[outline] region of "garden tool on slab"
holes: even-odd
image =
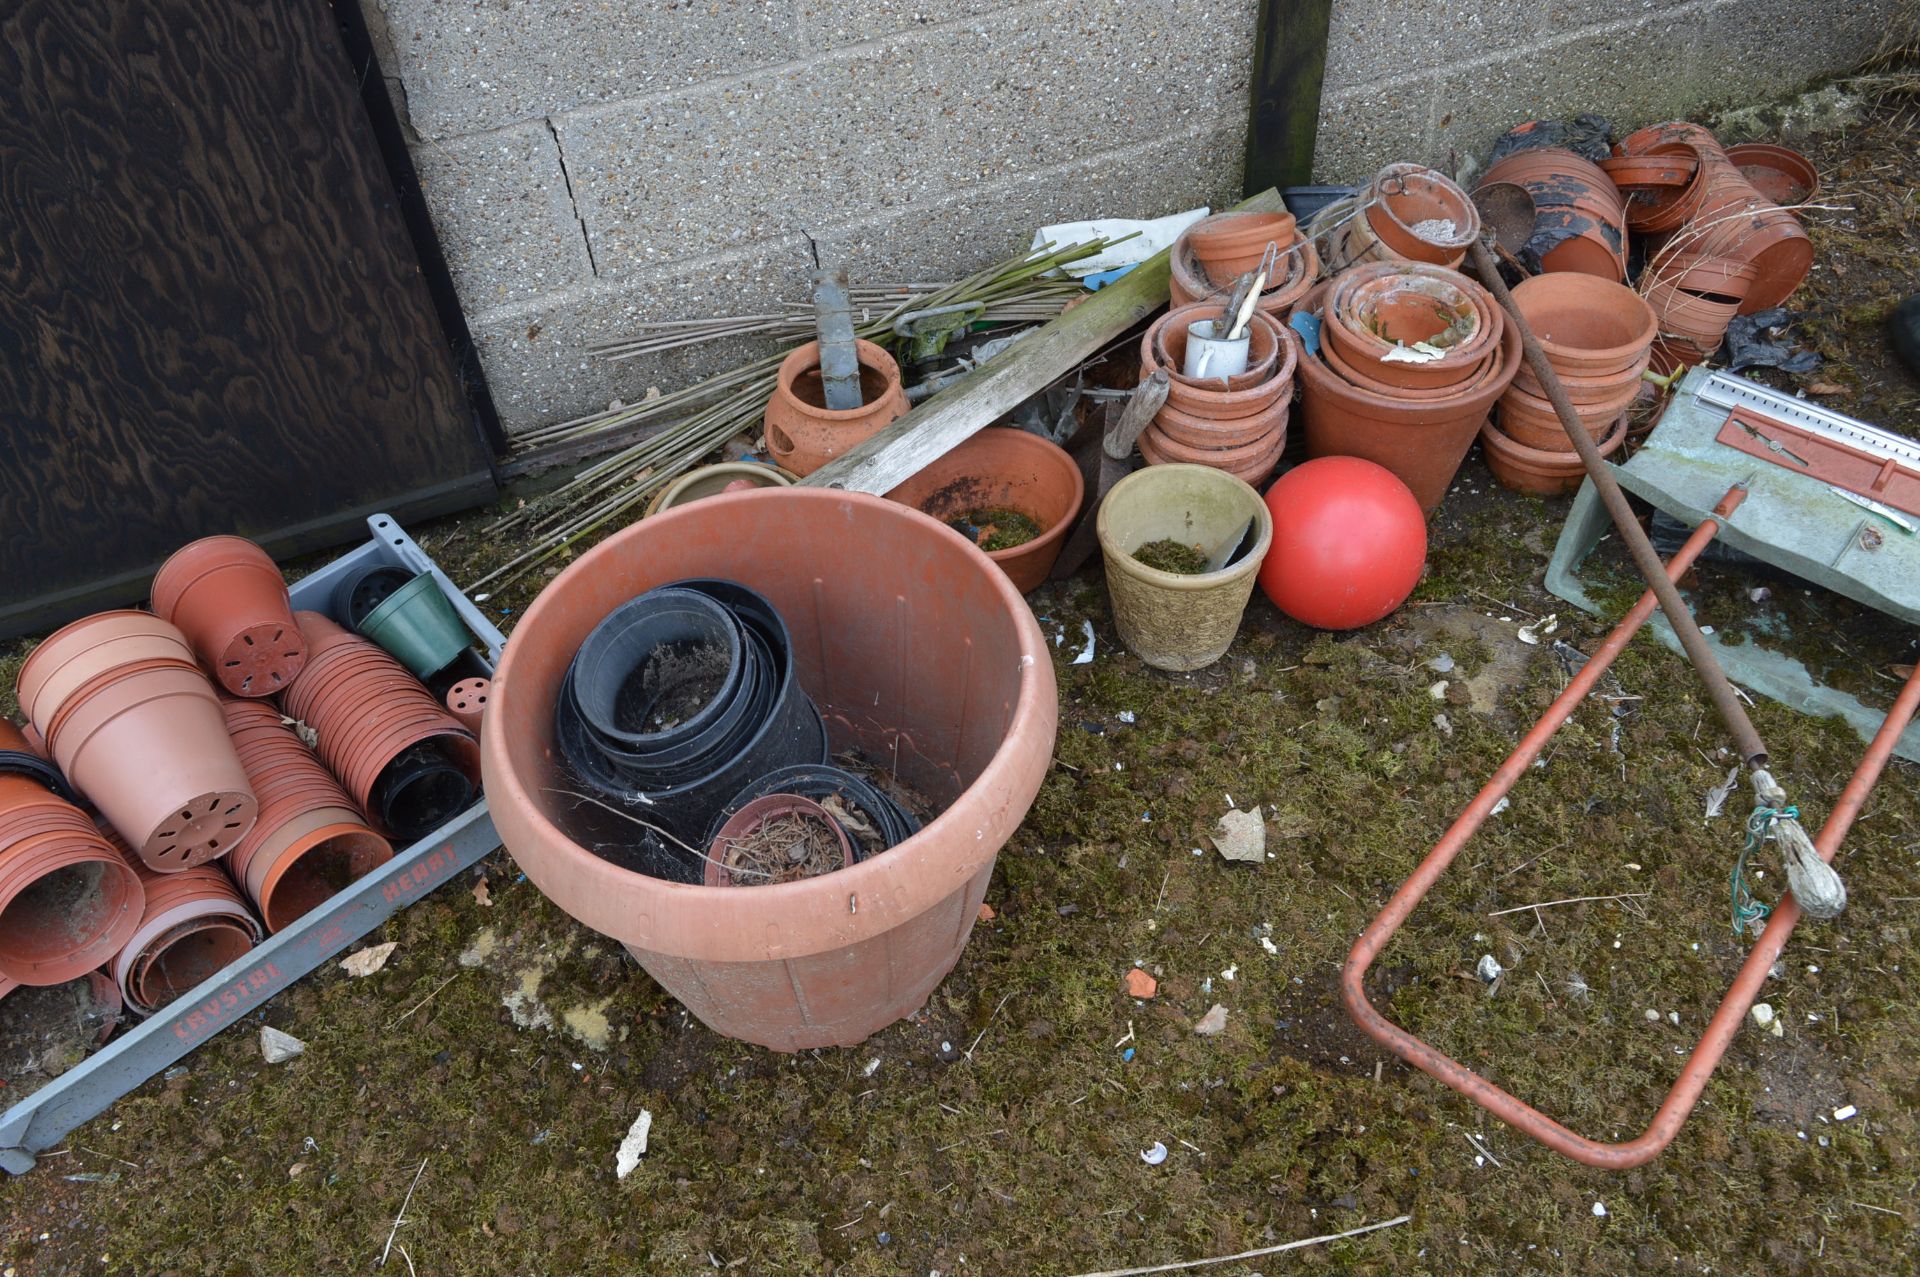
[[[1888,762],[1901,734],[1920,708],[1920,668],[1910,675],[1814,842],[1800,826],[1798,814],[1766,767],[1767,752],[1700,629],[1680,598],[1675,583],[1748,498],[1751,481],[1733,482],[1669,563],[1661,564],[1617,481],[1581,424],[1541,347],[1510,297],[1486,246],[1473,245],[1474,268],[1514,325],[1532,369],[1586,466],[1588,477],[1649,587],[1357,940],[1342,971],[1342,997],[1357,1024],[1374,1040],[1549,1147],[1588,1165],[1618,1170],[1641,1165],[1657,1157],[1682,1127],[1803,913],[1829,919],[1845,907],[1845,889],[1828,864]],[[1629,1142],[1605,1143],[1575,1133],[1384,1017],[1368,999],[1364,979],[1374,960],[1592,689],[1657,605],[1664,611],[1749,766],[1757,799],[1748,825],[1749,849],[1770,841],[1782,851],[1792,892],[1776,908],[1647,1131]]]
[[[1156,369],[1140,383],[1115,417],[1113,405],[1108,405],[1109,421],[1102,437],[1097,478],[1092,495],[1062,549],[1050,576],[1054,580],[1066,580],[1088,559],[1097,544],[1096,513],[1109,490],[1132,470],[1132,457],[1138,437],[1165,404],[1171,382],[1166,369]]]

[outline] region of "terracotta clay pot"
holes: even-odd
[[[127,1005],[151,1014],[191,990],[249,951],[261,937],[261,930],[226,873],[211,865],[161,875],[136,865],[145,891],[145,906],[135,930],[113,961],[113,976]]]
[[[871,341],[856,341],[863,406],[845,410],[826,409],[818,342],[810,342],[789,354],[779,368],[777,383],[764,417],[768,451],[781,466],[798,476],[808,475],[873,435],[908,411],[909,404],[902,386],[899,368],[892,355]]]
[[[474,736],[391,655],[359,636],[343,636],[332,622],[317,613],[301,611],[294,616],[316,654],[282,700],[288,715],[306,723],[316,733],[316,750],[329,771],[341,782],[356,808],[367,813],[373,828],[384,834],[410,838],[422,832],[396,828],[382,816],[376,788],[394,780],[404,755],[417,746],[437,755],[472,784],[478,783],[478,747]]]
[[[1483,428],[1480,437],[1488,467],[1498,482],[1512,490],[1543,496],[1561,495],[1576,491],[1587,474],[1578,453],[1540,450],[1517,444],[1490,424]],[[1627,432],[1627,417],[1622,415],[1598,446],[1602,457],[1613,455],[1623,443]]]
[[[1449,268],[1419,264],[1386,263],[1355,266],[1331,281],[1323,309],[1322,342],[1371,380],[1391,386],[1440,391],[1472,382],[1496,348],[1505,319],[1483,288]],[[1423,364],[1387,359],[1396,348],[1434,339],[1462,322],[1472,327],[1439,357]]]
[[[931,463],[888,493],[886,499],[916,508],[945,524],[977,510],[1010,508],[1034,520],[1042,529],[1040,535],[1021,545],[987,553],[1023,594],[1037,588],[1049,574],[1084,499],[1084,479],[1072,456],[1049,441],[1022,430],[1000,427],[984,429]]]
[[[257,824],[230,855],[227,868],[272,932],[279,930],[393,857],[390,843],[370,828],[331,774],[272,706],[228,699],[222,707],[231,736],[261,805]]]
[[[251,541],[235,536],[214,536],[195,541],[175,552],[156,573],[152,589],[154,612],[180,628],[208,670],[229,694],[252,697],[272,696],[290,684],[306,660],[305,643],[293,623],[286,582],[271,557]]]
[[[1217,470],[1250,485],[1260,484],[1271,476],[1285,450],[1287,433],[1283,422],[1262,440],[1224,448],[1194,447],[1179,444],[1156,425],[1144,430],[1139,439],[1139,449],[1150,467],[1174,464],[1194,464]]]
[[[1206,667],[1224,655],[1237,633],[1258,572],[1272,542],[1272,517],[1253,487],[1216,468],[1181,464],[1157,464],[1120,479],[1099,507],[1095,520],[1116,627],[1125,646],[1145,663],[1161,669],[1184,671]],[[1194,546],[1211,556],[1229,542],[1238,547],[1251,526],[1255,543],[1237,560],[1216,571],[1186,575],[1154,569],[1132,557],[1143,546],[1166,538]]]
[[[958,958],[976,918],[1000,847],[1016,831],[1051,764],[1058,703],[1051,646],[1011,580],[943,525],[901,504],[862,494],[797,487],[722,495],[664,512],[613,534],[548,584],[521,620],[496,674],[482,749],[490,814],[506,846],[535,885],[573,918],[624,943],[654,978],[719,1033],[782,1050],[853,1044],[921,1007]],[[898,764],[898,775],[943,808],[923,829],[885,853],[825,877],[743,891],[674,883],[624,869],[576,842],[566,831],[572,801],[554,795],[554,706],[575,651],[601,619],[640,591],[692,576],[736,580],[767,596],[791,629],[799,678],[825,717],[835,752],[851,747]]]
[[[726,866],[727,851],[735,841],[750,836],[770,820],[796,816],[830,830],[839,845],[839,869],[855,863],[853,845],[845,829],[817,802],[795,794],[772,794],[748,802],[723,823],[708,849],[703,881],[706,887],[754,886],[756,882],[743,876],[737,882]]]
[[[1478,208],[1461,188],[1438,171],[1415,164],[1399,163],[1382,168],[1371,187],[1371,200],[1362,213],[1370,231],[1388,251],[1405,260],[1451,267],[1458,266],[1481,229]],[[1422,225],[1451,224],[1451,233],[1435,229],[1421,234]]]
[[[1535,206],[1534,234],[1566,236],[1540,258],[1541,269],[1547,273],[1576,272],[1618,282],[1625,278],[1627,209],[1618,191],[1601,168],[1571,152],[1555,148],[1536,148],[1512,153],[1490,168],[1476,189],[1483,190],[1508,182],[1527,191]]]
[[[1513,300],[1557,372],[1570,377],[1606,377],[1643,361],[1658,331],[1655,315],[1642,297],[1623,284],[1574,273],[1535,275],[1512,289]],[[1532,382],[1531,372],[1524,364],[1517,377]]]
[[[449,712],[477,738],[480,732],[491,687],[490,679],[482,677],[460,680],[450,688],[445,699]]]
[[[1521,389],[1517,380],[1499,400],[1495,417],[1499,430],[1515,443],[1547,451],[1574,451],[1573,446],[1549,400]],[[1620,416],[1639,396],[1643,364],[1616,388],[1611,398],[1575,404],[1576,414],[1592,439],[1601,440]]]
[[[1410,401],[1368,392],[1341,380],[1319,356],[1302,356],[1299,366],[1303,385],[1302,404],[1308,456],[1354,455],[1384,466],[1407,484],[1429,516],[1437,507],[1493,405],[1512,381],[1522,358],[1517,329],[1507,325],[1501,336],[1501,359],[1496,371],[1457,397],[1434,401]],[[1301,303],[1310,311],[1317,309],[1326,294],[1324,284]]]
[[[47,741],[61,770],[130,841],[148,866],[163,872],[180,870],[225,854],[253,823],[257,806],[225,730],[214,690],[200,670],[165,660],[149,668],[140,663],[98,677],[61,706],[57,721],[46,728]]]
[[[1291,246],[1296,234],[1295,220],[1289,213],[1223,212],[1202,219],[1187,229],[1184,236],[1194,258],[1206,272],[1209,279],[1230,284],[1243,274],[1258,268],[1269,245],[1276,245],[1276,252]]]
[[[1265,441],[1277,431],[1284,430],[1290,415],[1291,404],[1290,400],[1276,402],[1244,417],[1228,418],[1201,416],[1165,405],[1151,424],[1150,430],[1157,435],[1192,448],[1227,449]]]
[[[1748,143],[1725,148],[1727,159],[1735,165],[1763,198],[1781,206],[1802,204],[1811,201],[1820,191],[1818,172],[1804,155],[1787,147],[1764,143]]]
[[[1300,299],[1314,284],[1320,271],[1320,260],[1314,244],[1296,229],[1291,242],[1276,264],[1279,278],[1264,289],[1256,309],[1282,323]],[[1224,302],[1235,281],[1234,276],[1218,282],[1193,259],[1187,236],[1183,234],[1172,247],[1169,254],[1169,288],[1171,307],[1178,308],[1204,301]]]
[[[124,859],[100,836],[84,813],[25,777],[0,774],[0,976],[20,984],[40,986],[65,983],[110,960],[130,936],[139,919],[143,903],[142,885]]]
[[[1142,378],[1161,368],[1170,374],[1168,402],[1202,416],[1212,409],[1234,415],[1262,407],[1291,387],[1293,353],[1281,325],[1258,309],[1248,323],[1249,352],[1246,371],[1227,378],[1188,378],[1182,372],[1191,325],[1200,321],[1217,320],[1225,314],[1223,304],[1201,302],[1172,308],[1152,323],[1143,337],[1140,345]]]

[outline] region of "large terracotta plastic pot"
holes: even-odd
[[[123,858],[100,836],[82,812],[22,776],[0,776],[0,884],[0,977],[35,986],[65,983],[110,960],[137,926],[144,902],[141,884]],[[29,820],[39,832],[25,833]]]
[[[1577,377],[1602,377],[1622,371],[1643,359],[1657,334],[1657,322],[1649,305],[1632,289],[1618,282],[1575,273],[1542,274],[1525,280],[1512,290],[1513,302],[1540,342],[1556,373]],[[1518,376],[1531,381],[1531,371],[1523,366]]]
[[[767,450],[782,467],[798,476],[808,475],[873,435],[909,410],[897,363],[891,354],[871,341],[856,341],[863,406],[844,410],[827,409],[822,381],[818,341],[810,342],[789,354],[779,368],[776,386],[765,414]]]
[[[236,696],[261,697],[274,695],[292,682],[307,658],[304,641],[293,621],[286,582],[271,557],[248,539],[225,535],[202,538],[173,553],[155,576],[151,592],[155,613],[184,632],[198,655],[226,691]]]
[[[127,1004],[143,1012],[153,1012],[187,992],[247,952],[261,938],[261,930],[226,873],[209,864],[169,875],[140,870],[145,892],[145,906],[136,928],[113,962],[113,975]]]
[[[1289,213],[1223,212],[1201,219],[1184,233],[1194,257],[1206,271],[1209,278],[1229,283],[1259,266],[1268,247],[1275,244],[1282,251],[1294,241],[1296,221]]]
[[[1272,517],[1254,487],[1217,468],[1186,464],[1155,464],[1121,479],[1098,508],[1096,526],[1115,623],[1123,643],[1142,661],[1157,668],[1186,672],[1217,662],[1233,641],[1272,538]],[[1196,547],[1210,557],[1228,543],[1238,547],[1250,526],[1255,538],[1245,555],[1216,571],[1187,575],[1158,570],[1132,557],[1144,545],[1168,539]]]
[[[132,609],[97,613],[68,624],[35,647],[21,667],[16,682],[16,694],[23,713],[43,730],[59,713],[66,700],[95,679],[125,664],[169,658],[192,667],[196,657],[185,635],[174,626],[149,613]]]
[[[251,828],[258,807],[227,733],[213,688],[199,670],[168,665],[89,685],[91,689],[64,706],[62,720],[48,732],[48,742],[64,774],[128,840],[148,866],[162,872],[178,871],[223,855]]]
[[[1575,491],[1587,475],[1578,453],[1536,449],[1517,443],[1490,424],[1483,428],[1480,437],[1488,467],[1498,482],[1512,490],[1543,496],[1562,495]],[[1609,457],[1620,448],[1627,434],[1628,418],[1623,414],[1598,444],[1600,455]]]
[[[854,1043],[920,1008],[957,960],[974,923],[1000,847],[1018,828],[1050,765],[1058,709],[1051,648],[1017,589],[991,560],[935,520],[901,504],[862,494],[795,487],[721,495],[650,518],[613,535],[548,584],[521,621],[494,678],[481,751],[490,812],[504,843],[536,886],[576,920],[623,943],[659,983],[715,1031],[785,1051]],[[835,751],[857,745],[943,807],[940,815],[894,848],[838,873],[741,891],[675,883],[625,869],[579,844],[566,832],[572,801],[558,795],[555,703],[576,649],[603,617],[641,591],[690,576],[740,581],[767,596],[788,622],[802,684],[826,717]]]
[[[1037,537],[1021,545],[988,553],[1023,594],[1037,588],[1049,574],[1084,498],[1084,478],[1072,456],[1049,441],[1022,430],[1000,427],[982,430],[931,463],[888,493],[887,499],[918,509],[945,524],[979,510],[1010,508],[1032,519],[1043,529]]]
[[[1299,363],[1303,385],[1302,406],[1308,456],[1356,455],[1384,466],[1407,484],[1429,516],[1437,507],[1495,402],[1511,383],[1523,356],[1517,330],[1509,324],[1502,333],[1501,360],[1497,371],[1454,399],[1410,401],[1369,392],[1341,380],[1319,356],[1303,356]],[[1301,304],[1311,312],[1324,294],[1324,285]]]

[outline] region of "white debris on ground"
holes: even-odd
[[[623,1180],[638,1166],[641,1158],[647,1151],[653,1116],[649,1110],[643,1109],[631,1126],[616,1151],[616,1177]]]
[[[1212,836],[1216,849],[1224,859],[1235,862],[1262,863],[1265,859],[1265,823],[1258,809],[1235,809],[1227,812],[1220,819]]]
[[[259,1036],[260,1050],[265,1061],[270,1064],[279,1064],[303,1054],[305,1049],[305,1043],[292,1035],[270,1026],[262,1026]]]
[[[351,977],[362,978],[373,975],[383,969],[397,947],[397,942],[390,941],[357,951],[341,961],[338,966]]]
[[[1194,1033],[1205,1036],[1217,1036],[1225,1030],[1229,1012],[1224,1005],[1215,1003],[1194,1026]]]

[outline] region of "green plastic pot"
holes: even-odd
[[[423,572],[396,591],[366,617],[360,628],[362,635],[393,655],[417,677],[425,679],[450,665],[472,643],[470,634],[430,572]]]

